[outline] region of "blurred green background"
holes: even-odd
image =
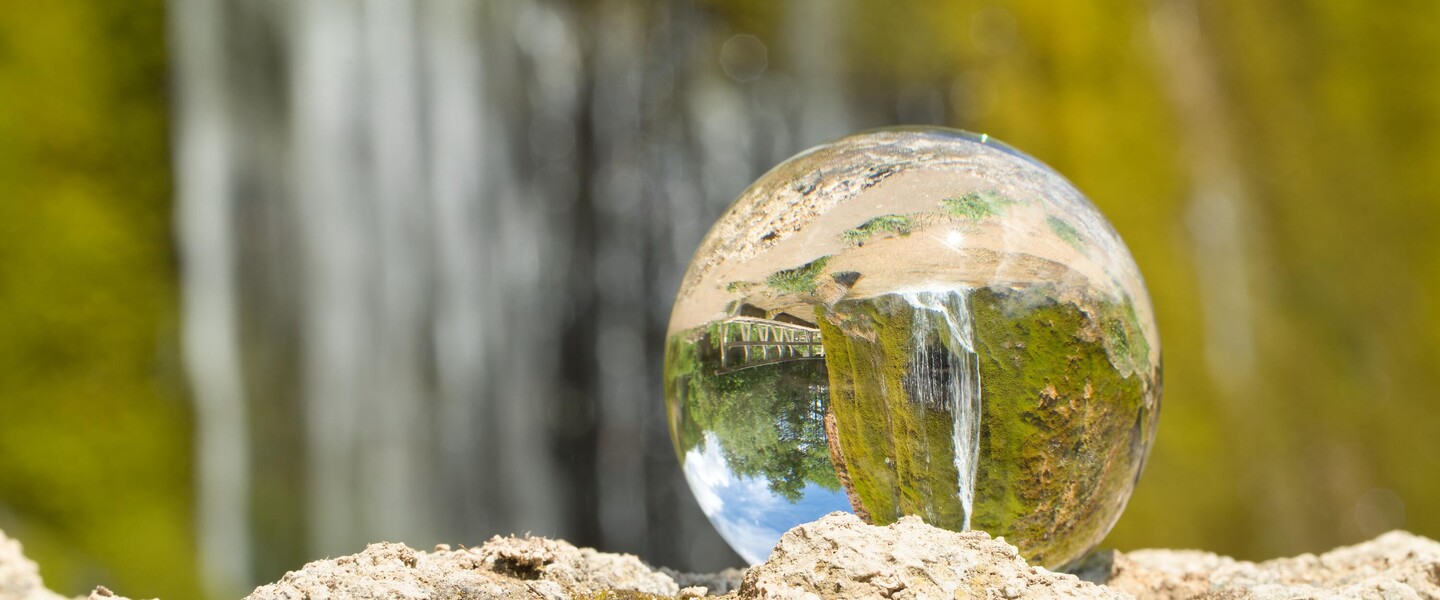
[[[119,2],[0,3],[0,529],[21,541],[53,586],[73,595],[101,582],[176,598],[198,594],[192,518],[191,427],[177,348],[176,256],[170,235],[171,191],[167,137],[165,32],[162,1]]]
[[[655,43],[606,46],[618,23],[694,51],[667,65],[664,76],[678,82],[664,104],[638,103],[637,132],[667,119],[703,121],[716,108],[700,91],[719,84],[754,101],[762,91],[806,85],[807,69],[826,64],[853,129],[902,122],[936,122],[986,132],[1038,157],[1068,177],[1109,216],[1148,279],[1164,343],[1165,395],[1157,446],[1129,508],[1105,544],[1115,548],[1196,547],[1252,560],[1352,544],[1394,527],[1440,538],[1440,2],[1175,1],[1013,2],[856,0],[819,7],[833,22],[837,53],[804,59],[789,38],[809,31],[792,2],[541,2],[549,21],[503,20],[524,9],[484,11],[472,21],[484,48],[521,46],[540,56],[555,32],[526,34],[539,23],[561,22],[580,96],[566,152],[585,172],[602,172],[618,144],[606,118],[606,48],[640,64],[657,51]],[[180,345],[181,263],[175,236],[173,48],[167,51],[167,4],[0,1],[0,529],[24,543],[52,587],[76,594],[100,582],[130,596],[195,597],[202,592],[197,540],[194,427]],[[571,344],[551,361],[578,376],[550,409],[600,415],[555,437],[548,456],[563,490],[580,490],[553,531],[582,543],[640,553],[647,561],[696,568],[720,567],[715,561],[666,551],[676,543],[610,541],[603,485],[615,462],[595,466],[595,452],[609,460],[649,461],[648,486],[678,481],[660,459],[608,453],[607,405],[586,400],[605,381],[591,346]],[[275,24],[294,18],[313,27],[299,8],[236,8],[237,3],[209,2],[294,37],[274,51],[230,58],[292,83],[269,95],[294,105],[286,112],[292,125],[302,117],[305,71],[285,60],[308,37]],[[665,307],[702,227],[668,233],[656,245],[673,244],[678,260],[650,260],[651,245],[636,251],[654,293],[635,309],[647,356],[658,356]],[[616,220],[601,193],[583,191],[611,180],[582,177],[560,193],[553,215],[579,209],[564,236],[603,240]],[[541,125],[508,133],[522,140],[479,159],[544,174],[547,163],[501,158],[548,148],[535,95],[495,101],[489,110]],[[690,220],[704,224],[766,163],[711,184]],[[693,502],[682,492],[647,496],[651,536],[666,536],[668,519],[697,519],[693,507],[668,511],[666,502]],[[608,321],[578,294],[567,336],[594,341]],[[253,554],[319,557],[303,540],[257,535]],[[756,66],[726,62],[725,41],[752,34],[767,49]],[[660,411],[657,368],[642,371],[641,411]],[[794,135],[771,151],[778,159],[817,141]],[[615,209],[633,217],[651,210],[647,200]],[[501,519],[465,537],[509,532]],[[581,272],[596,265],[571,259],[557,269]],[[255,446],[265,446],[265,418],[256,418]],[[259,582],[278,577],[271,566],[250,573]],[[688,143],[704,146],[705,127],[697,126]],[[253,102],[250,87],[235,90],[235,102]],[[478,543],[441,530],[437,540]],[[703,155],[673,149],[679,164]],[[483,35],[516,29],[497,43]]]

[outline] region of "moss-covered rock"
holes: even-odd
[[[843,486],[855,513],[880,526],[914,514],[937,526],[957,531],[969,527],[1007,538],[1033,563],[1054,568],[1081,556],[1107,533],[1127,501],[1153,435],[1155,410],[1151,401],[1159,375],[1129,299],[1100,299],[1052,286],[998,287],[953,291],[967,297],[952,312],[969,312],[970,333],[949,328],[964,321],[931,319],[928,306],[903,293],[847,300],[814,309],[824,349],[824,362],[787,362],[720,373],[720,327],[714,324],[673,335],[667,349],[666,373],[672,429],[680,459],[713,433],[731,470],[738,475],[767,477],[772,491],[795,502],[806,480],[831,490]],[[961,401],[957,368],[972,369],[962,377],[979,389],[978,446],[957,447],[956,405]],[[956,456],[975,456],[973,503],[968,516]],[[824,405],[823,417],[809,408]]]
[[[974,291],[971,297],[983,389],[983,411],[974,526],[1010,540],[1033,562],[1052,567],[1076,557],[1100,541],[1122,510],[1143,459],[1148,434],[1145,395],[1148,383],[1140,372],[1126,376],[1111,360],[1104,341],[1091,333],[1113,329],[1102,315],[1124,312],[1109,307],[1089,312],[1076,305],[1057,301],[1044,291],[993,288]]]
[[[1084,553],[1105,535],[1128,498],[1154,427],[1145,397],[1157,374],[1150,371],[1148,351],[1125,303],[1091,302],[1083,306],[1057,300],[1057,290],[1042,288],[1018,290],[996,286],[969,293],[981,382],[980,446],[971,527],[1007,537],[1034,563],[1055,567]],[[918,515],[938,526],[960,530],[964,522],[954,458],[954,416],[949,406],[926,406],[912,398],[910,381],[917,360],[930,360],[929,354],[964,351],[941,343],[915,345],[913,308],[897,295],[849,301],[820,312],[831,398],[844,465],[856,494],[876,525],[889,523],[905,515]]]

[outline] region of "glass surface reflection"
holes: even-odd
[[[742,557],[753,564],[763,561],[782,535],[795,524],[813,521],[830,512],[849,510],[849,504],[842,492],[808,481],[788,496],[777,492],[774,483],[765,476],[739,476],[726,462],[721,443],[713,434],[707,434],[703,445],[688,452],[684,460],[686,478],[702,509],[723,537]]]
[[[1080,557],[1109,531],[1131,493],[1153,439],[1159,407],[1160,349],[1149,300],[1135,263],[1109,224],[1080,193],[1044,165],[989,139],[951,130],[909,128],[861,133],[800,154],[770,172],[749,188],[712,229],[694,258],[677,297],[665,350],[667,411],[678,456],[699,503],[720,532],[747,561],[761,562],[784,531],[834,510],[847,510],[876,525],[916,514],[932,525],[957,530],[977,528],[1008,538],[1030,561],[1053,568]]]

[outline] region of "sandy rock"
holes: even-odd
[[[1372,541],[1324,553],[1252,563],[1204,552],[1177,550],[1095,553],[1071,576],[1028,566],[1010,544],[981,532],[956,533],[927,526],[912,516],[885,527],[869,526],[851,514],[835,513],[787,532],[767,562],[744,572],[732,569],[716,574],[691,574],[652,569],[633,556],[603,553],[542,537],[495,537],[479,548],[454,550],[442,545],[427,553],[394,543],[372,544],[359,554],[313,562],[250,594],[251,599],[317,600],[351,598],[422,599],[447,598],[693,598],[724,593],[727,600],[770,598],[973,598],[991,600],[1023,598],[1255,599],[1342,598],[1440,599],[1440,543],[1403,532],[1390,532]],[[35,564],[23,556],[19,543],[0,534],[0,600],[63,600],[43,587]],[[91,600],[126,600],[101,586],[87,596]]]
[[[63,597],[47,589],[40,578],[37,565],[24,556],[21,543],[8,537],[0,530],[0,600],[65,600]],[[94,589],[86,598],[90,600],[129,600],[115,594],[103,586]]]
[[[97,586],[89,595],[84,598],[87,600],[128,600],[126,597],[120,596],[103,586]]]
[[[778,598],[1055,598],[1125,598],[1122,594],[1068,575],[1029,566],[1012,546],[978,531],[959,533],[930,527],[915,517],[906,517],[887,527],[869,526],[853,515],[835,512],[819,520],[790,530],[781,539],[768,561],[747,571],[736,595],[739,599]]]
[[[1198,551],[1148,550],[1113,555],[1106,586],[1141,598],[1174,599],[1209,597],[1272,599],[1294,598],[1440,598],[1440,543],[1404,532],[1391,532],[1365,543],[1336,549],[1319,556],[1309,554],[1257,563],[1245,562]]]
[[[61,600],[60,596],[51,592],[44,587],[38,572],[37,565],[24,556],[21,545],[18,541],[8,538],[0,531],[0,600]]]
[[[359,554],[309,563],[302,570],[289,572],[279,582],[258,588],[247,598],[251,600],[316,600],[348,598],[381,598],[394,599],[539,597],[553,600],[593,596],[607,590],[624,590],[666,597],[678,595],[680,587],[666,575],[651,569],[633,556],[601,553],[590,549],[579,549],[565,542],[533,537],[495,537],[480,548],[455,550],[442,546],[431,553],[416,551],[402,544],[386,543],[372,544]]]

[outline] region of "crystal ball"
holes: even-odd
[[[896,128],[859,133],[798,154],[768,172],[741,194],[706,235],[681,282],[667,331],[664,377],[667,418],[677,456],[700,508],[736,552],[753,564],[763,561],[785,530],[835,511],[848,511],[877,526],[914,514],[935,526],[955,530],[979,529],[1008,540],[1033,564],[1060,569],[1095,547],[1118,519],[1135,485],[1155,435],[1161,388],[1160,346],[1151,305],[1138,268],[1112,226],[1076,188],[1046,165],[986,136],[942,128]]]

